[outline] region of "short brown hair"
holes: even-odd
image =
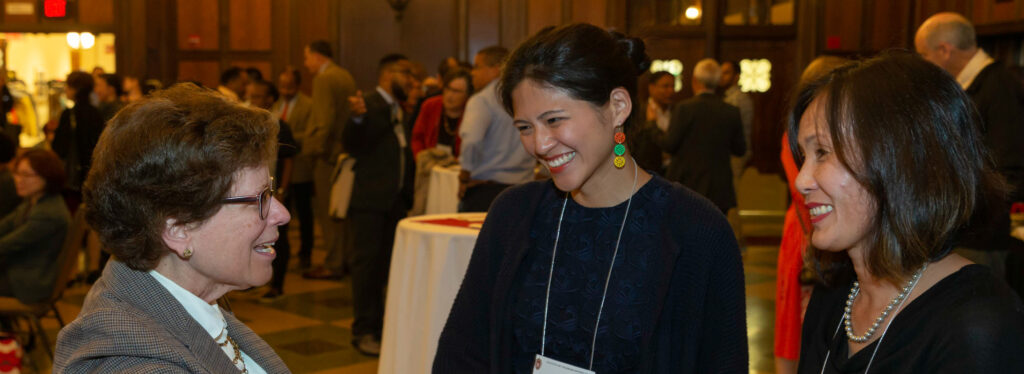
[[[489,46],[479,51],[476,55],[482,56],[484,62],[487,67],[502,66],[509,55],[509,50],[500,46]]]
[[[214,91],[198,87],[190,83],[181,83],[128,106],[109,122],[97,145],[92,168],[83,188],[87,222],[98,232],[101,241],[110,253],[135,270],[153,269],[168,249],[162,238],[167,219],[171,218],[183,225],[198,225],[215,214],[221,207],[220,201],[228,194],[238,172],[245,168],[266,165],[275,157],[277,146],[276,139],[278,128],[268,111],[243,107],[231,102]]]
[[[16,168],[22,160],[27,161],[32,170],[42,178],[45,182],[45,193],[50,194],[60,193],[65,186],[66,176],[62,161],[53,151],[41,149],[28,149],[13,159],[12,165]]]
[[[978,115],[970,99],[948,73],[913,53],[890,53],[874,58],[841,66],[803,87],[798,95],[788,125],[790,148],[802,160],[797,141],[800,119],[816,97],[822,97],[826,123],[820,130],[831,134],[833,151],[836,157],[875,200],[871,228],[867,235],[867,265],[872,275],[898,284],[927,262],[937,261],[949,254],[960,238],[969,233],[968,226],[993,215],[991,211],[1004,204],[1005,183],[994,170],[978,128]],[[847,253],[817,250],[810,245],[807,254],[819,276],[828,283],[837,269],[851,266]]]

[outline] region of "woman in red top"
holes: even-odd
[[[413,154],[418,158],[418,154],[425,149],[436,148],[447,150],[453,157],[458,157],[460,141],[458,131],[466,104],[473,91],[472,80],[469,70],[457,68],[449,71],[443,78],[443,91],[441,95],[432,97],[424,101],[413,128],[411,144]]]

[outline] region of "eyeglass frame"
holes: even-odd
[[[221,200],[221,204],[258,203],[260,220],[266,220],[270,213],[270,209],[272,204],[272,200],[276,192],[274,177],[270,177],[270,183],[266,188],[256,195],[227,197]],[[267,195],[266,204],[267,204],[266,213],[264,213],[264,207],[263,197],[265,193]]]

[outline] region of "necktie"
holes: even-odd
[[[282,106],[281,119],[282,120],[287,122],[287,117],[289,106],[289,102],[285,101]]]
[[[405,156],[404,149],[406,146],[406,141],[404,131],[402,124],[402,111],[401,106],[397,104],[392,105],[392,120],[393,130],[399,143],[399,165],[398,186],[400,191],[402,189],[404,182]]]

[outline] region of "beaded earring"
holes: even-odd
[[[616,144],[613,149],[616,156],[614,159],[614,167],[621,169],[625,166],[626,162],[625,158],[623,156],[625,152],[625,147],[624,143],[626,139],[623,128],[620,126],[616,128],[616,132],[614,136],[614,140]]]

